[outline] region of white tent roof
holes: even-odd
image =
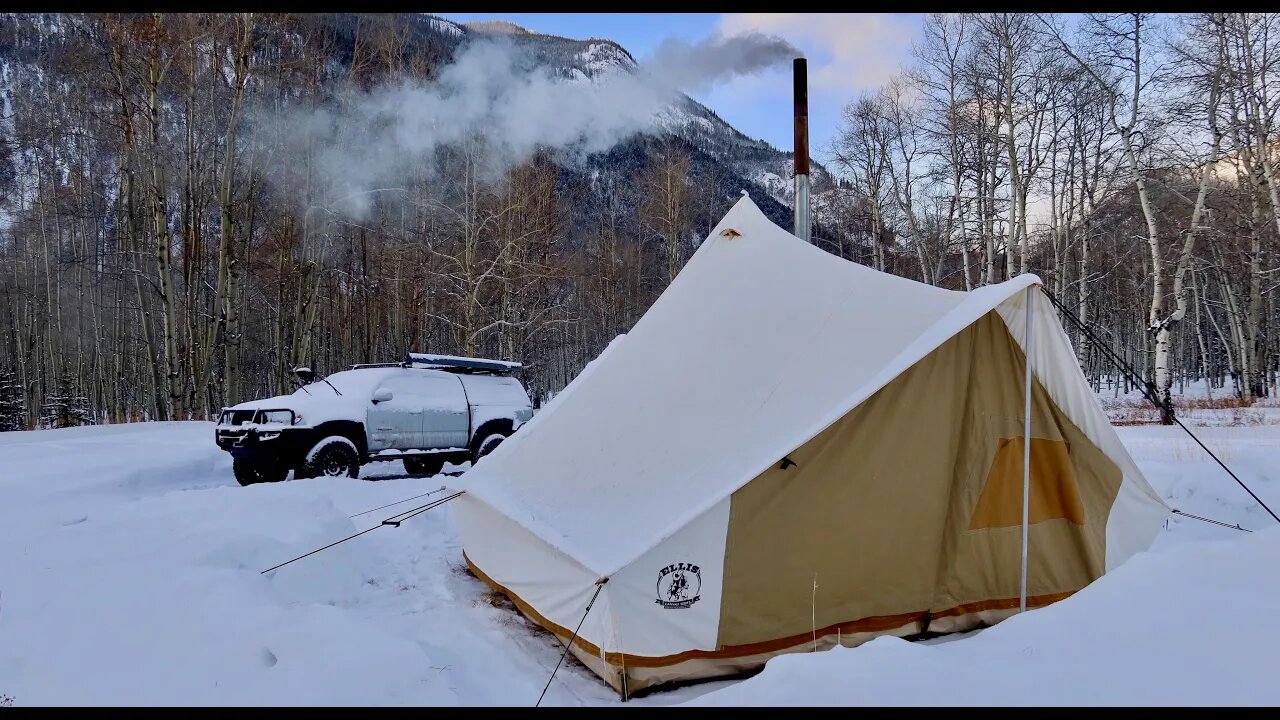
[[[571,386],[572,402],[555,402],[462,479],[464,489],[602,577],[609,575],[674,533],[849,411],[940,344],[1038,279],[1030,275],[968,293],[944,290],[882,273],[828,254],[772,224],[745,196],[733,207],[643,319]]]

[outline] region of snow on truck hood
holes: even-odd
[[[303,426],[312,426],[331,420],[362,419],[365,411],[364,406],[368,401],[368,396],[348,395],[336,396],[330,388],[321,384],[328,396],[323,396],[313,390],[311,397],[300,393],[244,402],[227,409],[232,410],[291,410],[303,420],[297,424]]]
[[[373,368],[339,372],[327,377],[328,384],[322,380],[312,383],[290,394],[264,399],[247,401],[225,409],[230,410],[261,410],[284,409],[292,410],[303,418],[299,425],[310,426],[333,420],[363,419],[373,388],[388,375],[388,371],[397,368]],[[334,393],[334,387],[343,394]]]

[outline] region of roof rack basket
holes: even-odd
[[[406,367],[433,369],[466,374],[478,374],[509,375],[523,367],[521,363],[479,358],[408,352],[402,365]]]

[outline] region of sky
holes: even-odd
[[[893,13],[725,13],[658,14],[652,13],[440,13],[455,22],[505,19],[532,31],[579,39],[604,38],[616,41],[642,62],[664,39],[673,38],[694,42],[716,33],[726,36],[755,31],[781,36],[803,51],[809,62],[810,140],[812,155],[823,160],[838,128],[842,107],[862,90],[876,89],[908,61],[912,43],[919,35],[922,22],[918,15]],[[792,147],[792,102],[791,69],[789,65],[754,76],[735,80],[706,92],[691,94],[749,137],[761,138],[786,151]]]

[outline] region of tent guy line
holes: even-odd
[[[438,493],[444,491],[447,487],[442,485],[441,487],[434,490],[397,501],[352,515],[347,517],[350,519],[357,517],[409,501]]]
[[[265,574],[272,571],[330,548],[385,526],[399,527],[400,523],[410,518],[444,504],[462,495],[466,491],[460,491],[421,506],[396,514],[384,519],[381,523],[287,561],[261,571],[260,574]]]
[[[1208,523],[1242,531],[1252,533],[1252,530],[1244,528],[1238,524],[1231,524],[1189,513],[1176,509],[1170,511],[1174,514],[1202,521]]]
[[[1041,290],[1054,306],[1070,319],[1101,349],[1115,362],[1118,368],[1127,373],[1132,381],[1142,389],[1143,396],[1160,410],[1164,407],[1154,396],[1151,382],[1143,380],[1135,368],[1104,343],[1089,327],[1059,301],[1041,284]],[[1184,431],[1238,484],[1274,519],[1280,524],[1280,517],[1251,489],[1177,417],[1170,414],[1171,419]],[[1232,525],[1218,522],[1229,527]]]
[[[574,631],[573,635],[565,645],[565,649],[560,657],[534,707],[539,707],[564,660],[567,655],[572,644],[576,639],[587,616],[590,612],[595,603],[604,584],[608,582],[608,578],[601,578],[597,583],[596,589],[588,603],[585,609],[582,617]]]
[[[463,494],[464,491],[459,491],[454,494],[413,509],[392,517],[399,519],[393,520],[390,518],[383,520],[382,525],[397,527],[403,522],[437,507]]]

